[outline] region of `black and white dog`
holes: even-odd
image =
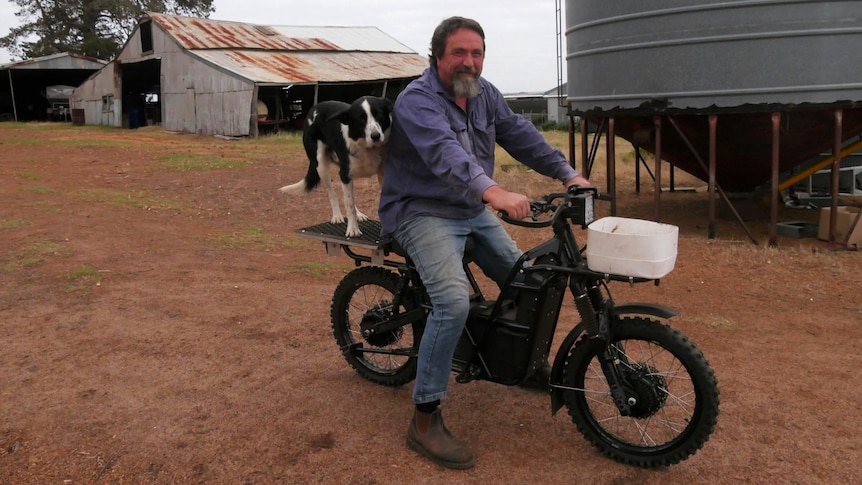
[[[321,181],[328,192],[332,211],[332,223],[345,222],[339,206],[338,199],[330,179],[330,163],[338,165],[340,179],[342,183],[345,209],[347,214],[346,237],[357,237],[361,235],[358,222],[367,220],[367,216],[358,210],[355,205],[353,179],[376,175],[382,187],[385,158],[385,146],[388,141],[393,106],[391,101],[385,98],[364,96],[349,104],[338,101],[323,101],[312,107],[305,121],[303,136],[303,144],[310,163],[305,177],[299,182],[279,189],[293,196],[313,190]]]

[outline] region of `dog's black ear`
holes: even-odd
[[[345,106],[345,107],[335,110],[327,117],[326,121],[337,120],[343,124],[349,124],[349,105]]]

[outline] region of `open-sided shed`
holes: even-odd
[[[79,85],[95,72],[99,71],[107,62],[101,60],[66,52],[8,63],[0,65],[0,121],[41,121],[62,120],[68,118],[68,98],[72,88]]]
[[[428,66],[427,59],[375,27],[327,27],[269,26],[150,13],[143,17],[116,59],[74,91],[71,102],[73,109],[83,110],[85,123],[134,128],[150,124],[159,124],[168,130],[212,135],[255,136],[265,131],[298,128],[304,113],[316,102],[333,99],[349,101],[366,94],[393,97]]]

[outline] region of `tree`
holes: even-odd
[[[0,48],[4,48],[14,57],[24,59],[65,52],[72,52],[96,58],[109,60],[116,56],[144,13],[148,11],[153,12],[187,15],[206,18],[214,11],[213,0],[9,0],[20,7],[16,15],[25,23],[12,29],[9,34],[0,39]]]

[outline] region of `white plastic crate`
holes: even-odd
[[[588,227],[587,262],[589,269],[602,273],[652,279],[662,278],[673,270],[677,254],[678,240],[678,226],[637,219],[614,217],[605,217],[591,223]]]

